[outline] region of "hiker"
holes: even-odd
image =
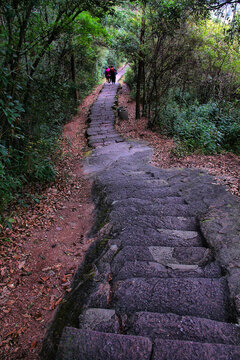
[[[110,68],[108,66],[105,70],[105,76],[108,83],[110,83],[111,76],[110,72]]]
[[[113,67],[115,66],[111,66],[110,71],[111,79],[112,83],[115,83],[116,81],[116,76],[117,72],[115,68]]]

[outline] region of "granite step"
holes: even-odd
[[[109,333],[105,333],[88,330],[82,330],[68,327],[64,329],[58,349],[56,360],[150,360],[152,352],[152,343],[150,339],[138,336],[113,334]]]
[[[144,277],[148,278],[157,277],[165,278],[172,277],[191,277],[196,278],[200,277],[213,278],[218,278],[222,276],[221,269],[217,263],[213,261],[213,255],[210,249],[202,247],[175,247],[147,246],[125,246],[115,256],[111,263],[111,273],[114,280],[121,280],[136,277]]]
[[[128,225],[123,228],[119,233],[118,231],[116,237],[122,244],[122,246],[158,246],[181,247],[202,247],[203,241],[200,235],[197,231],[184,231],[180,230],[160,229],[145,228],[137,226]]]
[[[174,340],[165,340],[159,339],[155,341],[153,355],[151,359],[154,360],[240,360],[240,346],[218,344],[204,343],[200,343],[188,341]]]
[[[116,131],[115,132],[113,128],[105,129],[105,128],[103,129],[97,129],[99,130],[91,129],[87,130],[86,134],[90,137],[90,136],[103,135],[112,135],[112,134],[120,136],[119,135]]]
[[[113,132],[109,133],[111,132],[107,133],[109,132],[104,132],[103,134],[97,133],[99,134],[89,136],[90,139],[93,140],[103,139],[107,138],[111,139],[112,138],[117,138],[115,137],[119,138],[120,137],[118,133],[117,132]]]
[[[164,314],[147,312],[138,312],[131,316],[125,324],[124,326],[127,334],[132,334],[140,336],[149,337],[154,340],[154,339],[158,338],[170,340],[181,340],[212,343],[235,345],[240,345],[240,327],[234,324],[216,321],[208,319],[189,316],[181,316],[171,313]],[[113,318],[110,319],[113,323]]]
[[[240,357],[240,346],[223,344],[218,344],[206,342],[204,343],[200,342],[177,340],[155,339],[154,343],[147,337],[106,333],[89,330],[84,330],[67,327],[63,332],[58,349],[56,360],[151,360],[208,360],[212,359],[225,360],[238,360]]]
[[[131,262],[142,261],[155,262],[164,265],[175,264],[194,265],[203,266],[209,263],[213,260],[213,255],[211,250],[207,248],[203,247],[177,247],[155,246],[126,246],[117,253],[110,267],[121,267],[127,261],[133,261]]]
[[[113,186],[111,183],[111,187],[112,188],[108,187],[108,191],[106,195],[106,200],[110,203],[115,202],[113,201],[127,199],[131,197],[133,198],[145,200],[152,199],[162,199],[164,202],[164,198],[177,197],[181,197],[182,195],[178,188],[174,189],[169,187],[169,186],[157,188],[156,187],[150,188],[148,187],[150,186],[143,186],[139,188],[133,186],[131,189],[127,189],[123,187],[122,188],[118,186]],[[184,201],[184,198],[182,198],[182,201]]]
[[[212,263],[205,266],[201,267],[197,265],[179,264],[172,264],[162,265],[156,262],[142,262],[140,261],[136,262],[126,261],[119,271],[113,270],[111,272],[114,281],[123,280],[131,278],[143,278],[147,279],[154,278],[221,278],[221,270],[216,263]]]
[[[152,228],[156,230],[161,229],[177,230],[188,231],[194,231],[198,230],[198,222],[196,217],[190,216],[192,217],[176,216],[170,216],[140,215],[136,216],[129,214],[126,210],[125,214],[119,214],[118,212],[110,213],[109,217],[111,222],[116,226],[116,225],[120,226],[124,225],[124,227],[128,225],[142,227],[145,229],[148,228]]]
[[[188,315],[206,318],[219,321],[229,321],[232,315],[230,309],[228,298],[228,290],[226,280],[223,278],[218,279],[198,278],[185,278],[181,279],[177,278],[153,278],[149,279],[141,278],[132,278],[113,283],[111,291],[111,300],[109,303],[109,308],[115,308],[117,312],[130,314],[134,312],[144,311],[166,313],[174,313],[180,315]],[[90,307],[102,307],[97,297],[92,296]]]
[[[153,204],[153,202],[150,204],[147,203],[146,205],[138,203],[141,201],[137,202],[136,201],[136,206],[132,200],[131,204],[126,198],[126,202],[127,203],[123,202],[121,204],[115,203],[117,204],[113,206],[113,211],[115,211],[121,214],[122,214],[127,211],[132,216],[139,216],[140,214],[145,215],[170,216],[179,216],[188,217],[196,215],[192,212],[192,208],[188,205],[182,204],[177,204],[175,203],[171,205],[169,204]]]
[[[216,321],[208,319],[191,316],[182,316],[171,313],[165,313],[139,312],[132,314],[127,318],[124,314],[122,317],[117,315],[114,309],[88,308],[79,316],[79,328],[87,330],[92,330],[100,332],[113,333],[121,333],[138,336],[147,337],[153,340],[157,339],[193,341],[198,342],[217,343],[221,344],[236,345],[240,345],[240,327],[235,324]]]

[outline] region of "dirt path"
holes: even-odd
[[[239,233],[239,219],[240,201],[215,183],[212,176],[199,169],[160,169],[150,164],[153,150],[143,141],[124,140],[114,128],[114,107],[117,85],[106,85],[91,109],[91,121],[88,131],[89,143],[96,149],[86,158],[84,172],[93,179],[93,195],[96,206],[96,217],[92,233],[97,237],[87,254],[83,265],[76,274],[72,290],[61,305],[44,343],[42,360],[73,360],[181,360],[238,359],[240,355],[240,329],[236,323],[240,309],[235,301],[239,294],[238,266],[240,258]]]

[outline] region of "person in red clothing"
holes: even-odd
[[[110,69],[108,66],[105,70],[105,76],[108,83],[110,83],[111,76]]]
[[[115,68],[113,67],[115,66],[111,66],[110,71],[111,79],[112,83],[115,83],[116,81],[116,76],[117,72]]]

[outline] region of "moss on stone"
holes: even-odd
[[[92,150],[90,150],[84,153],[85,158],[86,157],[90,156],[92,154]]]

